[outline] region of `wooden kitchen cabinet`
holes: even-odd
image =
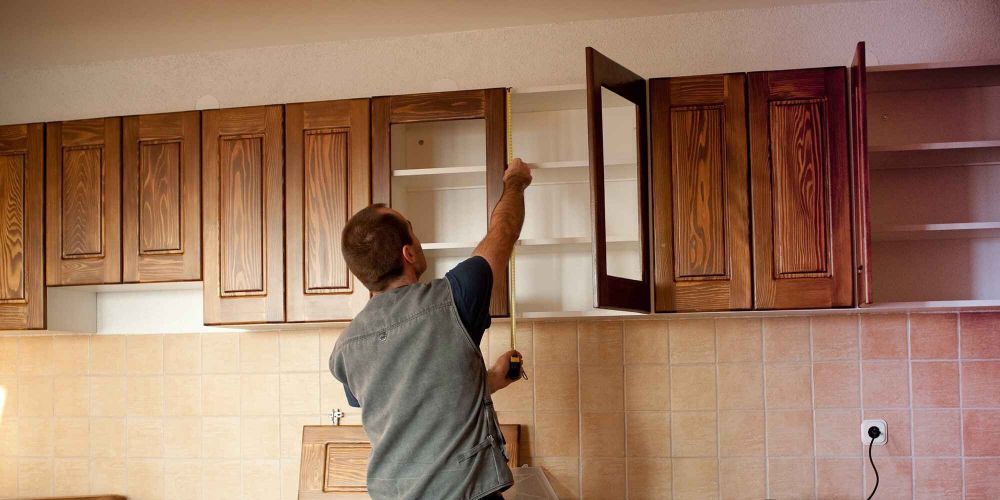
[[[784,309],[846,307],[853,304],[853,280],[851,218],[851,185],[848,159],[846,73],[845,67],[749,73],[749,127],[754,263],[755,309]]]
[[[282,105],[204,111],[202,115],[204,320],[206,324],[264,323],[284,321],[284,251],[283,182],[284,170]]]
[[[285,173],[286,322],[351,320],[367,301],[369,292],[348,270],[341,248],[341,233],[351,215],[370,204],[370,112],[368,99],[286,104],[285,141]]]
[[[753,308],[752,299],[746,111],[745,73],[654,79],[649,80],[652,161],[654,290],[656,312],[743,310]]]
[[[0,271],[0,330],[45,329],[46,295],[44,285],[43,213],[44,171],[44,124],[0,126],[0,206],[4,207],[0,215],[0,263],[3,267]]]
[[[507,164],[506,89],[489,89],[379,97],[372,98],[372,201],[378,203],[385,203],[400,211],[410,220],[424,247],[429,267],[424,279],[442,278],[451,267],[470,255],[476,244],[485,234],[490,216],[503,191],[503,174]],[[507,279],[494,282],[490,311],[492,316],[507,316],[509,303]]]
[[[117,283],[121,282],[121,185],[121,118],[106,118],[48,123],[46,129],[46,284],[50,286]]]
[[[123,282],[193,281],[201,279],[201,144],[199,111],[124,117],[123,124],[122,225]]]

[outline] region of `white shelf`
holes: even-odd
[[[873,228],[873,241],[900,241],[934,239],[959,239],[1000,237],[1000,222],[974,222],[970,223],[913,224],[884,226]]]
[[[918,143],[895,145],[882,145],[878,146],[872,145],[868,148],[869,153],[882,153],[912,151],[934,150],[963,149],[1000,147],[1000,140],[983,140],[981,141],[939,142]]]
[[[402,169],[393,170],[393,177],[402,177],[457,174],[476,173],[485,173],[487,168],[485,165],[477,165],[473,166],[444,167],[426,168]],[[568,161],[559,161],[547,162],[525,163],[531,169],[552,169],[575,168],[589,168],[590,165],[588,160],[572,160]],[[620,161],[605,164],[606,168],[625,167],[635,167],[636,162]]]
[[[863,310],[911,310],[934,309],[958,309],[963,310],[981,308],[995,308],[1000,307],[1000,299],[982,299],[980,300],[947,300],[927,301],[899,302],[877,303],[862,307]]]
[[[561,246],[578,245],[588,245],[592,242],[590,237],[560,237],[558,238],[542,238],[522,239],[517,241],[517,246],[524,247]],[[422,248],[426,251],[448,250],[461,249],[474,249],[478,244],[478,242],[431,242],[422,244]],[[608,239],[608,244],[637,244],[639,240],[613,237]]]

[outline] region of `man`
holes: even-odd
[[[343,253],[349,268],[374,295],[339,338],[330,357],[330,371],[345,386],[350,404],[361,407],[364,427],[372,446],[367,478],[369,493],[373,499],[469,499],[496,498],[514,483],[490,394],[514,382],[506,378],[512,351],[502,354],[488,371],[478,346],[485,331],[490,325],[489,307],[493,281],[502,279],[524,219],[524,190],[531,182],[530,170],[516,158],[504,173],[504,191],[491,216],[487,234],[470,257],[448,272],[445,278],[422,283],[418,280],[427,267],[420,242],[404,215],[380,204],[365,208],[349,220],[342,234]]]

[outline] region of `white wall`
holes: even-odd
[[[886,0],[870,2],[711,12],[628,19],[593,21],[387,39],[286,46],[150,58],[49,68],[0,71],[0,124],[56,120],[194,109],[199,97],[212,95],[225,107],[491,86],[528,86],[579,83],[584,79],[583,47],[591,45],[646,77],[848,64],[857,40],[867,40],[872,64],[896,64],[938,61],[1000,59],[1000,3],[995,0]]]

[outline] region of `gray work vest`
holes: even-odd
[[[499,426],[486,382],[486,368],[479,347],[474,344],[459,317],[448,279],[405,286],[374,296],[338,339],[330,358],[330,369],[335,378],[347,385],[361,404],[364,429],[372,444],[367,480],[369,493],[373,499],[477,499],[507,488],[513,483]]]

